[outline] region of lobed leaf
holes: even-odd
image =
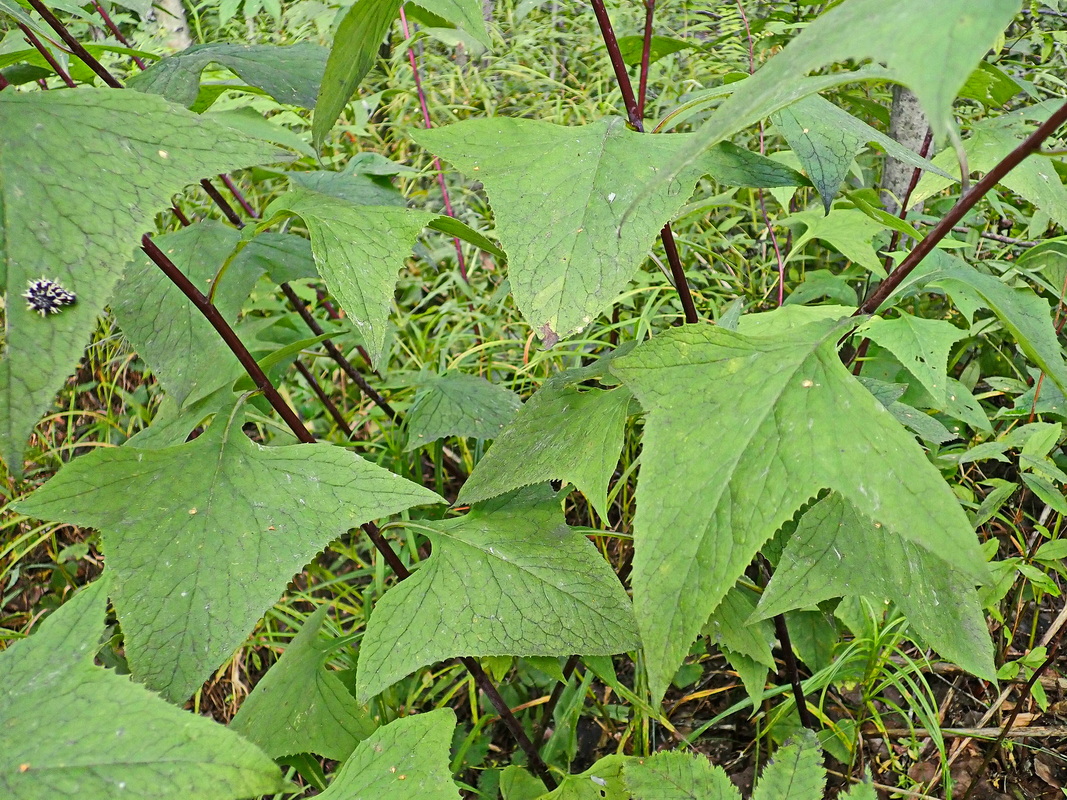
[[[644,135],[628,129],[623,119],[612,117],[584,126],[566,127],[536,120],[499,118],[471,120],[436,129],[409,132],[414,140],[448,161],[469,178],[483,182],[493,204],[497,234],[508,256],[510,286],[523,316],[549,346],[585,327],[620,294],[644,259],[657,234],[688,199],[697,180],[705,174],[730,180],[781,185],[783,168],[756,155],[740,156],[737,148],[712,152],[694,163],[653,194],[636,210],[624,236],[618,233],[622,215],[653,176],[688,145],[691,134]]]
[[[459,800],[460,794],[451,776],[449,752],[456,721],[455,714],[451,709],[445,708],[399,719],[379,729],[359,745],[337,773],[328,789],[318,796],[325,800],[439,800]]]
[[[948,291],[958,305],[976,307],[987,306],[1001,321],[1005,328],[1015,339],[1023,353],[1045,372],[1062,392],[1067,392],[1067,367],[1052,319],[1052,311],[1050,305],[1025,285],[1018,288],[1010,287],[996,277],[979,272],[965,262],[942,251],[935,251],[929,257],[933,270],[924,276],[928,283]]]
[[[113,601],[124,632],[128,659],[134,677],[175,702],[184,701],[244,639],[265,610],[276,601],[293,575],[333,539],[364,522],[418,505],[441,500],[434,492],[403,479],[340,448],[320,443],[266,448],[253,443],[241,432],[238,413],[216,421],[200,437],[183,445],[152,450],[129,447],[99,449],[68,464],[44,486],[16,505],[21,512],[38,518],[99,528],[114,578]]]
[[[36,421],[81,356],[99,314],[109,300],[141,234],[152,227],[154,214],[168,205],[172,195],[199,178],[274,159],[279,151],[170,105],[160,97],[110,89],[0,94],[0,251],[0,280],[6,293],[6,346],[0,366],[0,451],[12,474],[21,474],[23,448]],[[76,303],[43,317],[31,311],[21,297],[31,281],[44,277],[76,295]]]
[[[31,637],[10,645],[0,656],[0,793],[10,800],[38,800],[45,797],[78,797],[87,800],[111,800],[118,796],[132,798],[226,800],[283,791],[288,787],[276,765],[261,751],[234,733],[204,717],[179,710],[125,676],[94,666],[93,660],[104,633],[109,570],[48,617]],[[62,736],[55,733],[58,720],[63,724]]]
[[[519,493],[477,506],[463,517],[419,525],[433,543],[432,553],[409,578],[389,590],[374,608],[360,649],[356,683],[358,699],[366,700],[422,666],[456,656],[565,656],[577,653],[604,655],[630,651],[638,642],[629,599],[611,568],[590,541],[565,525],[559,500],[544,487]]]
[[[359,742],[371,735],[375,727],[366,711],[358,706],[336,673],[327,668],[326,663],[335,640],[320,634],[329,606],[324,605],[308,618],[276,664],[270,669],[242,704],[229,726],[274,758],[304,753],[310,753],[339,761],[348,758]]]
[[[892,598],[926,644],[970,672],[991,681],[996,679],[992,645],[974,583],[946,562],[883,524],[873,522],[839,494],[832,493],[806,512],[786,546],[778,566],[753,618],[764,619],[840,596],[865,596],[879,601]]]
[[[705,620],[763,544],[802,504],[826,487],[840,492],[864,513],[890,527],[980,582],[987,573],[974,533],[953,494],[917,444],[840,363],[835,344],[855,321],[814,323],[793,329],[789,339],[749,337],[712,326],[688,326],[667,331],[612,362],[611,370],[630,387],[647,411],[635,522],[634,603],[646,656],[652,695],[658,701]]]

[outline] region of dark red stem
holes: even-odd
[[[353,439],[353,430],[339,410],[319,384],[307,366],[298,359],[295,364],[298,371],[308,384],[318,399],[347,438]]]
[[[593,9],[604,40],[627,113],[628,120],[633,128],[640,132],[644,132],[643,120],[610,19],[603,0],[592,0]],[[678,252],[669,221],[661,231],[661,237],[676,289],[679,295],[687,324],[697,323],[698,318],[690,290]]]
[[[925,257],[950,233],[952,229],[981,198],[990,191],[1016,166],[1039,149],[1043,142],[1053,134],[1067,119],[1067,103],[1065,103],[1009,154],[961,197],[959,201],[940,221],[912,250],[893,273],[889,275],[861,305],[855,314],[869,314],[875,312]]]
[[[116,38],[120,42],[126,47],[130,48],[130,43],[110,17],[106,10],[97,0],[93,0],[93,5],[95,9],[101,17],[109,30]],[[132,59],[141,70],[145,70],[147,67],[143,60],[138,55],[132,55]]]
[[[639,86],[637,101],[637,115],[643,120],[645,113],[646,96],[653,30],[653,24],[655,5],[656,0],[645,0],[645,19],[644,34],[640,67]]]
[[[123,84],[119,81],[93,56],[86,49],[65,27],[40,0],[26,0],[37,11],[48,25],[53,28],[74,54],[79,58],[99,77],[109,86],[113,88],[123,88]]]
[[[208,179],[201,179],[200,184],[205,192],[232,224],[239,229],[244,228],[245,224],[242,218]]]
[[[425,128],[430,130],[432,123],[425,94],[423,89],[418,65],[413,50],[409,46],[408,55]],[[442,164],[439,158],[434,157],[433,162],[437,175],[437,179],[441,192],[446,215],[450,217],[455,217],[445,179]],[[465,259],[462,252],[462,245],[458,237],[454,237],[453,242],[457,257],[457,262],[461,277],[464,281],[469,283],[468,274]],[[410,32],[403,6],[400,6],[399,16],[403,34],[406,40],[410,38]]]
[[[292,409],[279,394],[259,365],[222,315],[208,299],[155,244],[146,233],[142,238],[142,248],[149,257],[194,305],[220,336],[239,361],[260,391],[298,439],[305,443],[314,443],[315,439]]]
[[[33,32],[33,31],[22,23],[16,23],[19,28],[23,33],[28,43],[38,51],[57,74],[64,82],[68,88],[75,88],[76,84],[70,76],[56,60],[48,49]]]

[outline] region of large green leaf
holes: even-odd
[[[407,451],[449,436],[470,437],[480,439],[495,439],[514,418],[523,403],[514,392],[493,384],[479,376],[460,373],[447,373],[433,379],[420,389],[405,419],[408,434]]]
[[[359,707],[338,676],[326,667],[326,661],[335,644],[334,639],[319,634],[330,606],[321,606],[305,623],[277,663],[272,667],[242,704],[230,727],[244,736],[273,758],[304,753],[311,753],[339,761],[347,758],[359,742],[367,738],[375,727],[368,714]]]
[[[420,667],[455,656],[561,656],[577,653],[603,655],[625,652],[638,645],[630,602],[618,579],[592,543],[566,526],[559,501],[545,486],[484,503],[460,518],[421,524],[418,530],[427,532],[433,543],[432,554],[409,579],[390,589],[375,606],[360,648],[356,685],[358,697],[364,701]]]
[[[850,260],[863,266],[878,276],[884,278],[886,274],[873,244],[874,238],[883,232],[884,226],[861,211],[854,209],[834,209],[825,215],[815,210],[802,211],[785,218],[781,223],[787,225],[798,223],[805,225],[803,233],[796,237],[792,248],[786,257],[787,262],[799,254],[809,241],[817,239],[833,247]]]
[[[337,773],[328,789],[318,796],[324,800],[459,800],[460,794],[451,777],[449,753],[456,722],[455,713],[446,708],[399,719],[379,729],[359,745]]]
[[[438,216],[432,213],[391,206],[357,206],[339,198],[297,187],[273,202],[265,212],[265,217],[286,213],[298,215],[309,230],[313,252],[319,272],[342,307],[360,330],[372,358],[376,362],[380,356],[385,339],[385,331],[398,273],[419,232]]]
[[[740,794],[722,768],[712,764],[704,754],[675,751],[663,751],[646,758],[632,759],[625,766],[622,773],[624,783],[634,800],[740,800]]]
[[[482,13],[482,3],[478,0],[414,0],[415,4],[438,16],[474,37],[476,41],[487,49],[491,49],[492,45]]]
[[[826,213],[830,212],[831,204],[840,186],[846,177],[853,160],[864,144],[874,142],[881,146],[892,158],[917,168],[937,172],[946,177],[951,177],[932,163],[818,95],[812,95],[790,105],[775,115],[774,122],[800,160],[821,196]]]
[[[187,108],[193,105],[199,93],[201,72],[211,63],[219,64],[233,71],[250,85],[261,89],[279,102],[313,109],[326,64],[328,54],[323,47],[309,42],[286,46],[215,43],[194,45],[175,55],[163,59],[127,81],[128,87],[144,92],[158,94]]]
[[[1015,167],[1001,179],[1000,184],[1033,204],[1061,226],[1067,226],[1067,192],[1050,158],[1031,156]],[[967,167],[970,172],[987,173],[1020,144],[1019,136],[1031,131],[1019,121],[1006,125],[1002,119],[976,125],[972,136],[963,142],[967,157]],[[932,160],[955,177],[949,179],[940,175],[927,173],[917,185],[911,199],[913,205],[941,191],[958,180],[960,169],[955,150],[946,150]]]
[[[947,321],[924,319],[900,311],[897,317],[891,319],[873,318],[863,326],[861,333],[872,341],[892,352],[906,369],[916,378],[940,407],[944,407],[948,398],[948,377],[946,373],[947,358],[954,343],[967,336],[967,332],[956,327]]]
[[[0,791],[7,800],[77,797],[87,800],[112,800],[118,796],[130,798],[221,800],[285,791],[286,785],[273,761],[239,736],[203,717],[181,711],[138,684],[92,663],[105,628],[108,572],[88,586],[44,621],[30,638],[13,644],[0,655]]]
[[[17,505],[21,512],[39,518],[98,528],[102,533],[109,568],[116,574],[112,598],[124,632],[129,663],[135,678],[175,701],[183,701],[243,641],[259,617],[276,601],[293,575],[332,540],[360,523],[420,504],[440,501],[436,495],[338,447],[318,443],[266,448],[253,443],[242,432],[235,413],[228,419],[218,417],[202,436],[184,445],[150,451],[128,447],[99,449],[68,464],[49,482]]]
[[[996,277],[979,272],[965,262],[942,251],[935,251],[928,258],[935,269],[924,277],[932,285],[947,291],[960,306],[959,299],[971,298],[969,303],[987,306],[1000,319],[1005,328],[1015,339],[1023,353],[1047,374],[1061,391],[1067,394],[1067,367],[1052,318],[1052,309],[1048,302],[1037,295],[1025,284],[1017,288],[1010,287]]]
[[[846,0],[821,15],[751,77],[740,83],[694,136],[692,145],[658,176],[645,194],[656,192],[659,185],[679,179],[704,150],[798,100],[817,91],[853,81],[887,78],[910,87],[922,103],[933,130],[942,138],[953,129],[952,102],[988,50],[1021,7],[1020,0],[941,0],[932,4],[926,0]],[[847,59],[859,62],[869,59],[888,68],[874,71],[839,71],[819,82],[807,79],[808,73]],[[627,211],[628,217],[640,214],[640,205]]]
[[[607,519],[607,488],[621,454],[626,417],[632,396],[628,390],[578,389],[568,385],[564,376],[550,380],[526,402],[512,423],[501,432],[461,489],[458,502],[471,503],[497,496],[509,491],[536,483],[559,479],[573,483],[586,497],[603,519]]]
[[[128,270],[117,286],[111,307],[123,332],[179,406],[196,401],[244,374],[244,369],[204,316],[155,264],[142,255]],[[207,293],[215,276],[240,239],[240,232],[216,222],[205,221],[155,239],[157,245],[198,289]],[[231,265],[220,282],[215,297],[216,308],[232,325],[261,272],[247,262]]]
[[[319,148],[358,86],[374,64],[379,47],[398,14],[400,6],[399,0],[356,0],[347,11],[338,28],[329,54],[315,106],[312,129],[314,147]]]
[[[0,451],[12,473],[21,473],[23,448],[35,422],[80,357],[94,327],[141,234],[151,228],[154,214],[168,205],[173,194],[201,177],[271,160],[277,151],[174,107],[158,97],[110,89],[0,94],[0,280],[6,293],[6,347],[0,369]],[[21,297],[32,281],[44,277],[76,294],[77,303],[44,317],[31,311]]]
[[[613,754],[600,759],[590,768],[584,772],[576,775],[567,775],[555,790],[542,796],[539,800],[631,800],[629,791],[623,782],[623,770],[634,758]]]
[[[638,487],[633,580],[635,609],[642,635],[653,695],[658,701],[701,626],[762,545],[802,504],[824,487],[840,491],[864,513],[898,531],[980,581],[987,571],[974,533],[950,489],[913,439],[841,364],[835,345],[852,323],[825,322],[794,328],[789,337],[751,338],[713,326],[688,326],[668,331],[612,362],[611,370],[631,388],[648,413],[643,440],[641,473]]]
[[[886,525],[872,522],[841,496],[833,493],[806,512],[784,550],[776,572],[759,603],[757,618],[764,619],[795,609],[807,607],[833,597],[865,596],[878,600],[893,599],[925,643],[969,671],[988,680],[995,680],[992,646],[978,596],[971,581],[925,549],[899,535]]]
[[[795,736],[776,752],[770,764],[763,770],[752,794],[751,800],[822,800],[825,783],[825,770],[822,765],[822,751],[813,734],[807,730]]]
[[[409,132],[413,139],[448,161],[470,179],[482,181],[493,203],[496,232],[508,256],[510,285],[523,316],[549,345],[582,329],[610,304],[625,287],[645,257],[657,233],[684,204],[700,176],[725,171],[729,177],[752,174],[734,150],[715,151],[694,162],[673,181],[649,197],[633,215],[623,236],[618,235],[622,214],[661,167],[682,152],[692,137],[688,134],[643,135],[628,129],[623,118],[609,118],[579,127],[566,127],[536,120],[495,118],[466,121],[443,128]]]

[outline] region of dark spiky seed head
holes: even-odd
[[[29,309],[36,312],[42,316],[59,313],[64,307],[72,305],[76,302],[76,295],[48,278],[42,278],[29,281],[27,291],[22,295],[27,301]]]

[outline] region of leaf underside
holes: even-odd
[[[969,671],[988,680],[996,680],[992,646],[978,594],[972,583],[937,556],[859,513],[854,506],[835,492],[808,509],[786,546],[778,566],[759,603],[756,618],[766,619],[793,609],[805,608],[830,598],[844,596],[865,596],[876,600],[893,599],[925,643]]]
[[[181,52],[163,59],[127,80],[127,86],[138,91],[160,95],[173,102],[189,108],[194,104],[199,93],[201,72],[211,63],[218,63],[234,72],[250,85],[261,89],[279,102],[313,109],[327,60],[327,51],[317,44],[304,42],[287,46],[216,43],[194,45]]]

